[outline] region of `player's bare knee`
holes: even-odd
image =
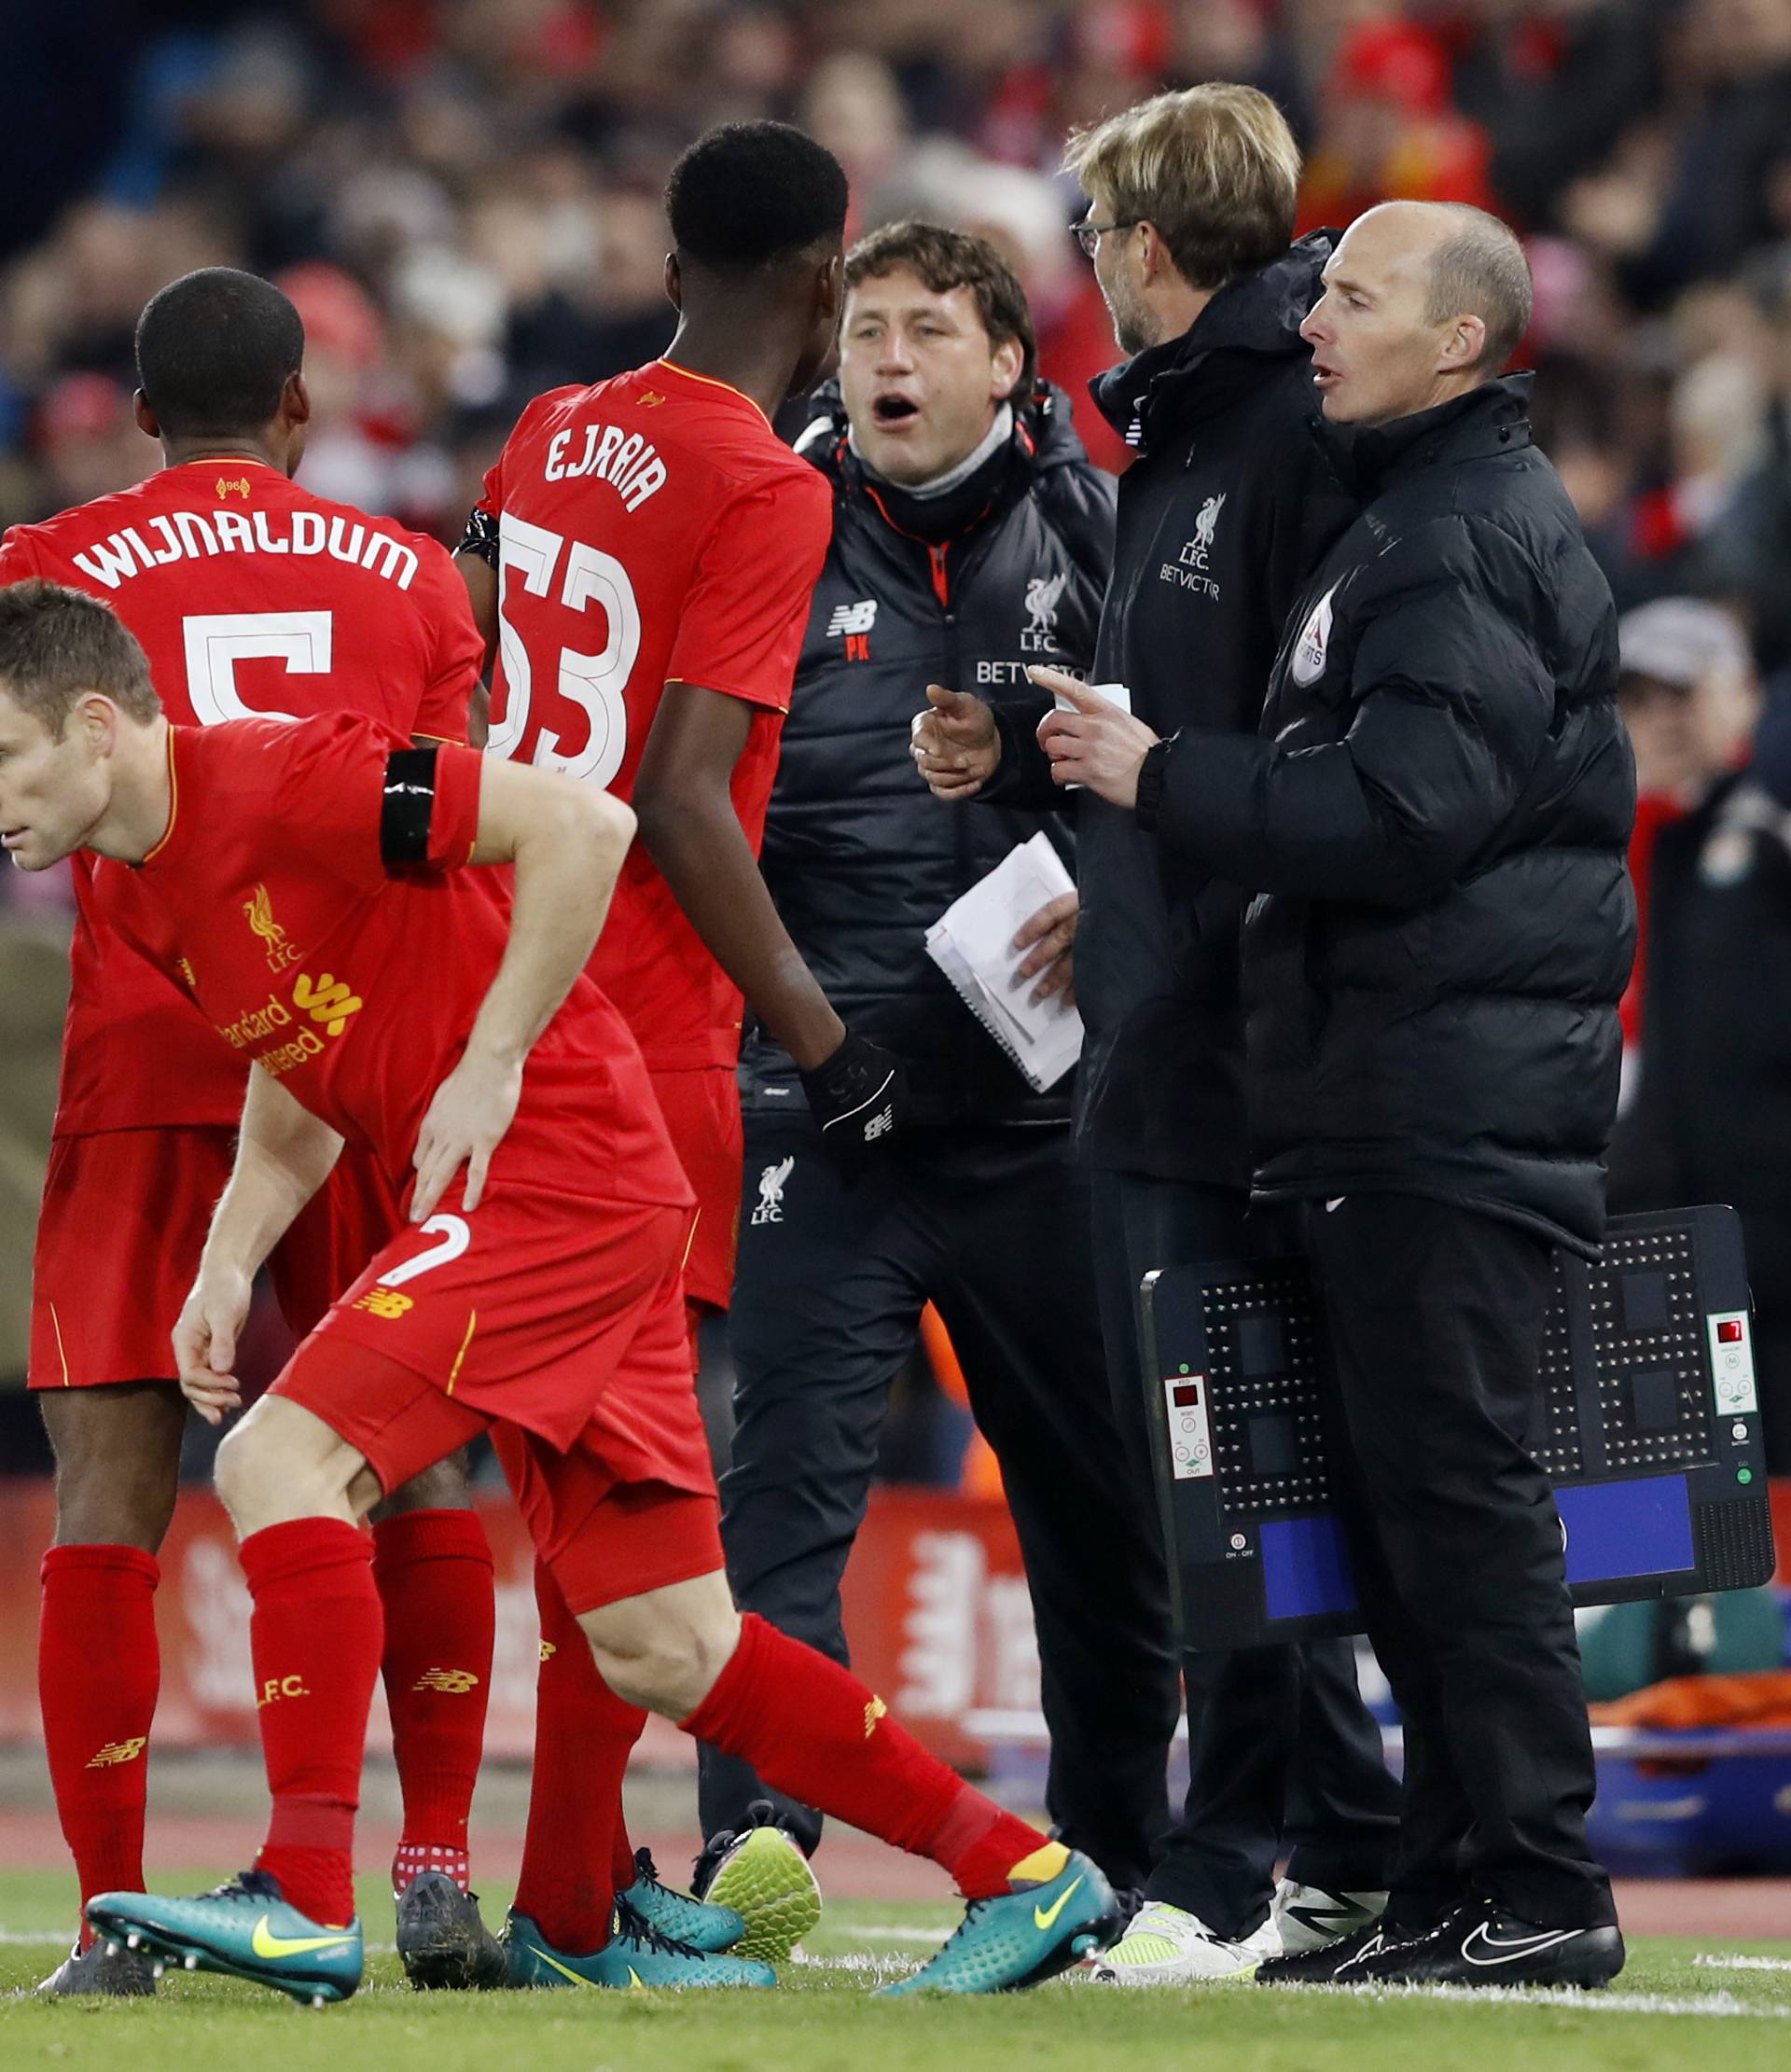
[[[156,1554],[166,1535],[177,1498],[181,1437],[186,1409],[176,1391],[162,1384],[113,1384],[46,1398],[40,1406],[55,1461],[57,1545],[127,1545]]]
[[[214,1477],[216,1493],[235,1522],[241,1537],[257,1529],[259,1514],[273,1493],[274,1471],[271,1454],[252,1417],[225,1434],[215,1457]]]
[[[272,1523],[311,1517],[353,1517],[358,1514],[351,1492],[363,1511],[380,1494],[363,1457],[307,1410],[271,1396],[263,1398],[227,1436],[218,1449],[215,1471],[216,1489],[243,1538]]]
[[[590,1642],[599,1672],[612,1690],[626,1702],[680,1721],[699,1707],[709,1693],[739,1641],[740,1622],[724,1578],[717,1574],[661,1589],[580,1615],[580,1624]]]

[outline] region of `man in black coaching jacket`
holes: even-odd
[[[926,681],[958,670],[992,688],[1022,685],[1031,660],[1087,670],[1112,554],[1113,480],[1088,462],[1062,395],[1034,380],[1032,321],[1015,276],[985,242],[928,224],[894,224],[868,236],[847,256],[841,385],[798,443],[835,487],[835,535],[812,607],[767,826],[762,868],[790,935],[837,1009],[904,1062],[909,1101],[900,1141],[852,1187],[824,1156],[792,1063],[761,1028],[748,1028],[741,1063],[746,1166],[729,1334],[737,1370],[732,1467],[722,1478],[724,1545],[740,1605],[842,1658],[840,1580],[867,1502],[890,1385],[930,1300],[947,1326],[978,1421],[1000,1464],[1030,1586],[1050,1751],[1046,1803],[1059,1831],[1100,1863],[1117,1887],[1142,1886],[1166,1817],[1165,1755],[1180,1701],[1164,1582],[1151,1531],[1131,1490],[1106,1391],[1082,1178],[1069,1163],[1069,1081],[1036,1093],[927,957],[923,935],[951,902],[1042,827],[1068,860],[1072,840],[1054,801],[972,815],[941,814],[913,780],[909,721]],[[704,1750],[700,1801],[707,1844],[697,1882],[752,1909],[771,1884],[783,1949],[816,1902],[804,1860],[821,1838],[820,1816],[771,1794],[745,1764]],[[1039,911],[1013,959],[1026,986],[1070,998],[1076,897],[1068,892]],[[989,1644],[973,1584],[942,1611],[937,1676],[949,1682]]]

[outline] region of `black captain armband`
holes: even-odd
[[[395,750],[388,757],[383,786],[380,837],[381,859],[388,870],[427,863],[430,831],[436,796],[437,747],[433,745]]]
[[[455,554],[469,553],[481,559],[495,571],[499,566],[499,521],[497,516],[476,505],[469,515]]]

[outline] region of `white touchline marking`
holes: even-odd
[[[1791,2019],[1791,2008],[1750,2005],[1725,1992],[1691,1997],[1640,1993],[1576,1992],[1539,1987],[1471,1987],[1453,1985],[1378,1985],[1366,1983],[1357,1986],[1304,1988],[1298,1990],[1344,1993],[1355,1998],[1442,2000],[1459,2004],[1498,2007],[1544,2007],[1562,2013],[1598,2015],[1622,2013],[1725,2018]]]
[[[934,1942],[942,1941],[952,1933],[953,1925],[948,1924],[936,1927],[903,1926],[864,1927],[846,1931],[860,1940],[868,1941],[886,1940]]]
[[[1698,1954],[1693,1956],[1693,1965],[1701,1968],[1756,1970],[1769,1972],[1791,1973],[1791,1958],[1784,1959],[1746,1955],[1729,1955],[1721,1956]]]
[[[835,1969],[887,1979],[912,1973],[921,1968],[918,1963],[902,1957],[878,1956],[864,1953],[835,1956],[812,1956],[798,1951],[793,1954],[793,1962],[799,1968]]]

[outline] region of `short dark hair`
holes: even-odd
[[[992,344],[1016,340],[1022,350],[1022,370],[1014,394],[1023,396],[1032,387],[1037,355],[1035,335],[1028,300],[1019,280],[994,246],[983,238],[942,226],[910,219],[882,227],[857,241],[845,256],[844,281],[848,293],[868,280],[881,278],[902,269],[913,271],[932,293],[946,294],[963,286],[971,290]]]
[[[138,382],[164,432],[173,436],[239,437],[258,432],[273,419],[286,381],[301,368],[304,343],[303,323],[291,300],[271,283],[250,272],[213,266],[187,273],[160,289],[142,311],[134,336]]]
[[[132,718],[146,724],[162,711],[146,655],[132,633],[108,606],[85,592],[39,578],[30,578],[0,589],[0,691],[44,724],[53,740],[62,739],[76,699],[89,690],[103,692]]]
[[[1529,327],[1533,300],[1533,278],[1521,242],[1499,218],[1466,203],[1444,205],[1455,224],[1435,247],[1431,256],[1425,322],[1438,325],[1462,314],[1478,314],[1485,325],[1487,340],[1477,368],[1493,376],[1504,369]]]
[[[771,267],[842,240],[847,211],[848,185],[844,171],[830,152],[792,125],[770,121],[722,124],[709,131],[679,157],[668,178],[663,200],[678,255],[713,270],[742,272]]]

